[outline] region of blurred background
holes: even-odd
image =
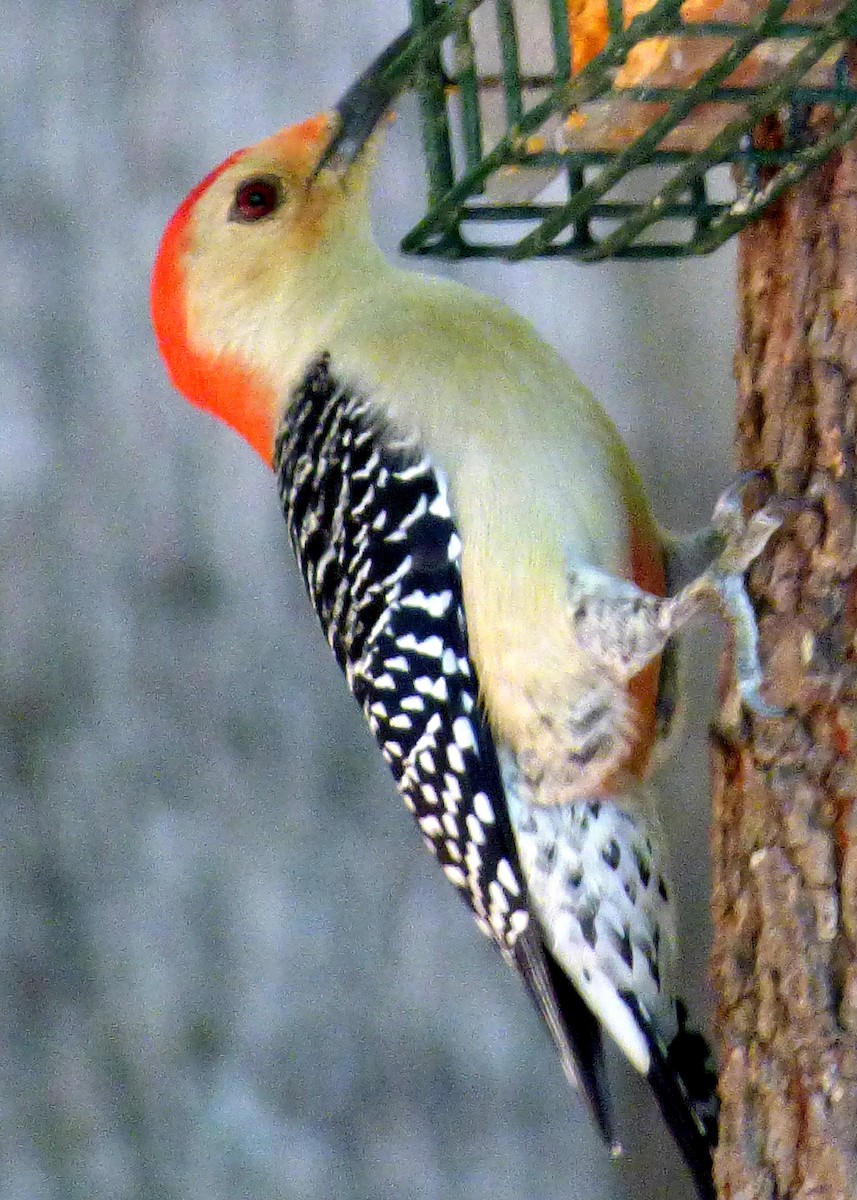
[[[642,1086],[624,1069],[614,1073],[628,1155],[612,1164],[563,1078],[548,1039],[526,997],[426,854],[321,637],[291,558],[272,479],[242,441],[173,395],[156,355],[147,315],[148,272],[163,225],[187,190],[230,151],[331,104],[351,78],[407,21],[405,0],[267,0],[263,3],[6,0],[2,19],[0,289],[0,1152],[0,1200],[232,1200],[375,1200],[413,1196],[436,1200],[567,1200],[690,1196],[690,1185]],[[633,449],[662,521],[683,530],[703,522],[730,472],[734,248],[704,260],[662,265],[486,264],[430,267],[502,298],[528,316],[602,399]],[[689,679],[694,711],[664,781],[666,823],[673,836],[688,1001],[705,1022],[710,1018],[705,723],[712,704],[714,636],[694,638]],[[406,98],[379,165],[375,209],[378,238],[391,253],[424,204],[416,104]]]

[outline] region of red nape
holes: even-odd
[[[250,443],[268,465],[272,463],[274,434],[270,390],[255,373],[227,355],[205,356],[192,346],[188,336],[184,270],[182,260],[187,248],[188,227],[197,201],[224,171],[244,153],[239,149],[204,178],[189,194],[168,223],[159,248],[152,275],[150,296],[151,316],[159,348],[173,384],[190,401],[225,421]]]

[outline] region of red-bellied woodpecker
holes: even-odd
[[[189,194],[166,229],[153,274],[153,313],[157,338],[174,384],[190,399],[230,423],[275,471],[292,545],[325,633],[430,849],[505,957],[521,973],[556,1042],[566,1072],[585,1092],[605,1137],[613,1138],[601,1061],[602,1028],[651,1084],[703,1197],[711,1196],[711,1148],[716,1123],[713,1080],[702,1039],[688,1030],[674,992],[674,944],[666,870],[647,769],[672,703],[671,635],[712,599],[730,618],[736,633],[738,680],[743,699],[761,711],[755,625],[742,576],[779,521],[768,509],[745,524],[737,486],[718,504],[712,529],[681,545],[659,531],[630,458],[607,416],[560,358],[524,321],[496,302],[458,285],[399,270],[386,263],[370,236],[367,195],[372,153],[364,147],[390,99],[370,69],[335,112],[310,119],[230,157]]]

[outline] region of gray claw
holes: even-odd
[[[692,606],[715,594],[722,610],[728,617],[734,634],[736,693],[745,708],[758,717],[769,719],[781,718],[786,710],[769,702],[762,696],[761,687],[766,677],[760,662],[758,628],[755,612],[745,586],[744,577],[748,569],[764,550],[773,535],[790,515],[804,510],[808,506],[803,501],[777,497],[769,501],[748,518],[744,518],[743,503],[748,487],[761,481],[770,481],[769,473],[762,471],[747,471],[738,476],[717,500],[708,534],[697,535],[686,543],[691,549],[684,556],[692,562],[692,555],[710,547],[715,559],[676,595]],[[679,573],[673,566],[673,579]]]
[[[711,520],[711,524],[727,542],[741,535],[745,526],[745,519],[743,513],[743,502],[746,493],[751,486],[768,478],[767,472],[759,470],[748,470],[737,475],[733,481],[723,492],[716,501]]]
[[[754,513],[735,537],[729,539],[717,561],[718,568],[730,574],[743,574],[761,553],[774,533],[780,528],[788,514],[789,501],[773,501]]]

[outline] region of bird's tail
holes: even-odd
[[[719,1104],[717,1093],[717,1071],[710,1049],[703,1035],[688,1025],[686,1011],[681,1002],[676,1002],[677,1032],[668,1045],[664,1045],[653,1033],[642,1013],[638,1014],[641,1026],[646,1032],[651,1054],[651,1063],[647,1078],[660,1107],[666,1123],[676,1141],[694,1180],[700,1200],[714,1200],[715,1193],[712,1175],[712,1156],[716,1145]]]
[[[612,1111],[603,1058],[603,1044],[600,1023],[541,940],[532,930],[528,930],[516,943],[513,954],[513,964],[521,974],[529,992],[544,1020],[558,1050],[563,1069],[571,1085],[583,1095],[603,1139],[613,1153],[619,1153],[620,1147],[615,1135]]]

